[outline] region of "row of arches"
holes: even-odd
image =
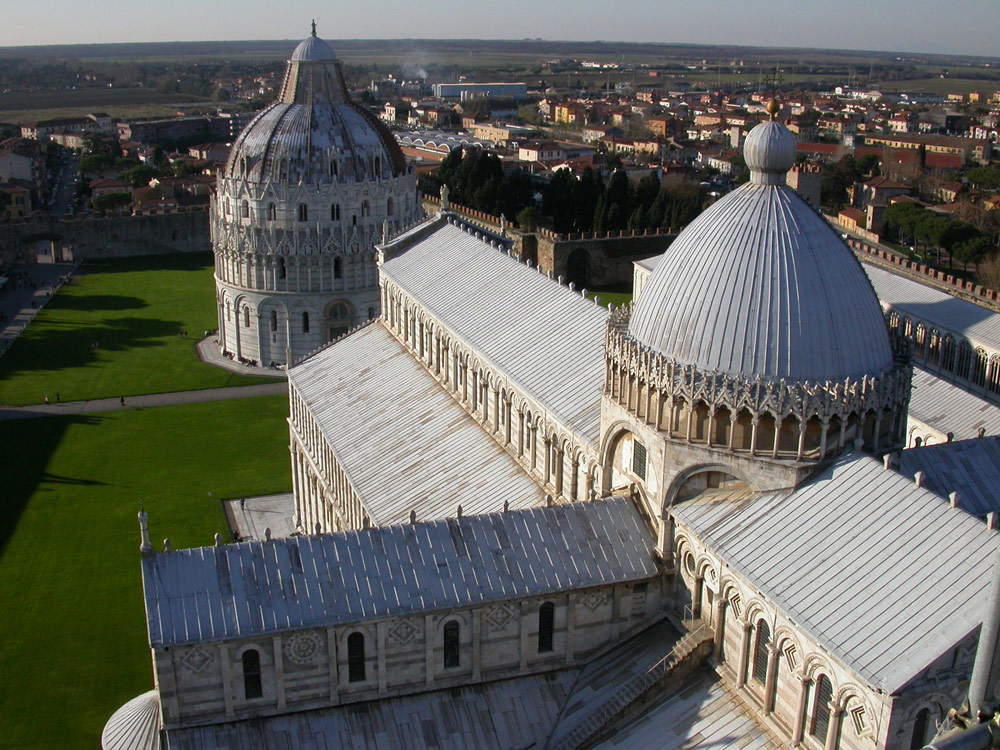
[[[273,292],[313,292],[320,293],[369,288],[374,288],[377,282],[377,270],[373,256],[356,254],[330,253],[311,255],[287,255],[216,253],[216,275],[221,282],[249,290]]]
[[[680,574],[676,580],[687,615],[710,623],[715,637],[715,658],[734,683],[792,743],[830,750],[845,750],[867,746],[877,733],[874,723],[877,718],[866,690],[859,684],[844,678],[842,669],[834,667],[824,653],[806,643],[790,624],[785,624],[752,588],[743,586],[733,577],[719,574],[719,566],[699,549],[699,545],[680,533],[675,546],[676,564]]]
[[[463,656],[463,645],[471,644],[471,637],[460,617],[446,617],[439,626],[440,646],[439,669],[447,671],[467,666],[468,655]],[[356,630],[346,635],[346,677],[348,683],[364,683],[370,679],[367,661],[375,655],[363,630]],[[243,700],[251,701],[264,697],[263,671],[261,665],[261,654],[259,650],[251,647],[242,651],[240,658],[242,668]],[[536,651],[540,654],[551,653],[554,649],[555,604],[547,600],[538,607],[535,640]]]
[[[239,360],[253,360],[262,365],[285,363],[288,350],[295,357],[301,356],[323,344],[339,337],[354,327],[364,314],[371,320],[378,312],[372,304],[358,312],[351,301],[345,299],[317,300],[305,310],[302,301],[298,301],[299,310],[290,310],[284,299],[273,297],[255,300],[245,295],[224,291],[218,298],[219,339],[224,352]]]
[[[914,361],[930,369],[951,374],[978,390],[995,396],[1000,394],[1000,352],[991,352],[981,346],[975,346],[964,337],[891,309],[886,316],[891,336],[909,343]]]
[[[830,415],[814,414],[805,419],[799,414],[727,404],[713,404],[704,400],[659,392],[635,375],[612,363],[607,395],[646,424],[651,425],[674,440],[758,456],[782,457],[817,460],[830,453],[837,452],[861,438],[868,450],[875,451],[896,445],[905,423],[905,412],[896,408],[861,408]]]
[[[592,447],[555,424],[542,407],[530,399],[490,366],[400,289],[383,277],[382,295],[383,317],[389,329],[464,407],[518,462],[556,496],[569,500],[588,500],[600,485],[600,469]]]

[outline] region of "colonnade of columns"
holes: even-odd
[[[499,373],[479,361],[474,351],[462,343],[456,335],[422,309],[390,281],[383,279],[382,290],[383,317],[388,328],[468,413],[479,422],[483,429],[527,471],[555,496],[568,501],[589,499],[599,483],[599,470],[594,447],[559,428],[541,407]]]

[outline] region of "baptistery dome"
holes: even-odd
[[[391,178],[405,173],[406,165],[400,148],[387,128],[365,108],[350,99],[339,62],[328,44],[314,35],[297,45],[290,59],[278,100],[263,111],[247,126],[234,143],[226,169],[227,176],[260,183],[271,181],[294,184],[330,184]]]
[[[795,162],[795,137],[778,121],[757,124],[746,140],[744,155],[752,176],[749,182],[716,202],[680,233],[664,255],[637,302],[628,326],[629,334],[640,343],[677,362],[734,376],[821,381],[880,374],[893,367],[893,356],[882,311],[873,288],[857,259],[826,221],[785,183],[784,174]]]
[[[278,100],[258,114],[235,140],[212,202],[212,237],[215,254],[220,346],[227,357],[260,365],[292,363],[379,312],[374,246],[381,238],[415,222],[421,215],[415,180],[390,130],[363,106],[352,101],[334,50],[314,32],[291,53]]]

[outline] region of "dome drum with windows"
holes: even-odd
[[[386,234],[394,234],[421,217],[415,180],[390,130],[369,111],[351,99],[340,64],[331,46],[315,35],[311,35],[296,47],[289,59],[278,99],[255,117],[236,139],[212,201],[211,226],[215,254],[220,342],[228,356],[262,363],[291,363],[378,311],[377,275],[373,247]],[[328,311],[336,311],[338,319],[326,321]]]
[[[819,461],[860,440],[871,451],[893,450],[902,443],[911,374],[905,351],[893,350],[880,304],[862,266],[825,219],[785,183],[785,173],[795,164],[795,136],[774,119],[757,125],[748,136],[743,153],[751,174],[749,182],[715,203],[678,235],[658,264],[634,306],[619,308],[609,317],[605,392],[615,401],[674,440],[701,443],[722,450],[806,461]]]

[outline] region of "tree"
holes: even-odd
[[[153,167],[145,165],[140,165],[122,173],[119,178],[127,182],[133,187],[141,187],[147,185],[151,179],[161,176],[161,171]]]
[[[952,251],[952,256],[958,261],[963,263],[964,270],[970,262],[977,265],[986,257],[991,254],[995,249],[991,247],[989,239],[979,233],[955,245]]]
[[[1000,189],[1000,168],[996,167],[977,167],[967,171],[966,176],[969,180],[977,189],[988,190]]]
[[[130,194],[124,193],[112,193],[94,197],[91,202],[94,209],[101,211],[114,211],[117,209],[131,204],[132,198]]]
[[[532,206],[528,206],[521,210],[516,217],[516,222],[521,229],[527,232],[533,232],[537,227],[538,221],[538,217],[536,208]]]

